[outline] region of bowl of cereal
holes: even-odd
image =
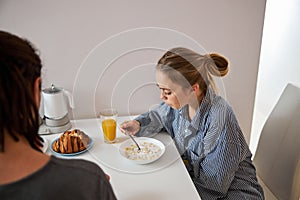
[[[139,150],[136,144],[130,139],[127,140],[123,142],[120,146],[119,151],[122,156],[128,160],[133,162],[137,164],[146,164],[151,163],[157,160],[163,155],[165,151],[165,147],[163,143],[153,138],[141,137],[135,137],[135,139],[139,145],[141,149]]]

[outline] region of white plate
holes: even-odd
[[[119,150],[120,154],[125,158],[130,161],[137,164],[146,164],[151,163],[157,160],[163,155],[165,151],[165,147],[163,143],[158,140],[152,138],[142,137],[135,137],[135,139],[141,148],[141,152],[135,152],[137,151],[137,147],[133,149],[135,150],[133,154],[128,154],[128,149],[132,149],[132,147],[136,145],[135,144],[131,139],[129,139],[125,141],[120,145]],[[145,146],[143,145],[150,145],[148,144],[153,144],[157,150],[158,149],[160,150],[159,151],[154,153],[151,149],[149,152],[144,152],[143,150]]]
[[[86,149],[78,152],[65,154],[56,152],[57,151],[54,151],[52,147],[54,142],[60,138],[58,138],[54,139],[51,143],[50,148],[51,153],[58,156],[75,156],[83,153],[91,149],[93,145],[93,140],[90,136],[89,138],[89,142]]]

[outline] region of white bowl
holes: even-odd
[[[119,150],[120,154],[125,158],[130,161],[137,164],[146,164],[151,163],[157,160],[163,155],[165,151],[165,147],[163,143],[158,140],[152,138],[142,137],[135,137],[135,139],[141,148],[142,149],[139,153],[135,144],[130,138],[122,143],[121,144]]]

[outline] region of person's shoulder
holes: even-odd
[[[64,167],[64,169],[73,170],[78,170],[83,171],[89,173],[102,174],[104,173],[100,167],[94,163],[93,162],[81,159],[64,159],[53,156],[51,156],[51,163],[55,165]]]
[[[49,163],[46,168],[48,170],[47,173],[52,176],[62,185],[73,182],[80,181],[80,184],[73,184],[75,186],[65,187],[63,195],[68,195],[69,198],[73,198],[71,196],[82,195],[88,198],[85,199],[116,199],[114,193],[110,184],[105,174],[101,168],[96,164],[90,161],[85,160],[81,159],[63,159],[52,155]],[[89,191],[91,192],[82,194],[82,191]],[[70,190],[72,194],[70,195]],[[61,197],[64,198],[64,196]]]
[[[227,100],[222,97],[223,96],[218,95],[214,95],[213,99],[212,100],[212,104],[211,102],[213,109],[222,110],[229,110],[227,109],[231,110],[231,107]]]
[[[226,99],[219,95],[214,95],[213,99],[212,97],[210,112],[209,110],[209,114],[212,119],[213,117],[213,121],[216,121],[216,119],[230,119],[235,118],[235,114],[232,107],[228,101]]]

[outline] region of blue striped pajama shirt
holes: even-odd
[[[163,103],[155,109],[141,115],[136,118],[141,124],[141,130],[135,135],[140,136],[148,136],[158,132],[165,131],[171,135],[183,160],[185,160],[186,166],[197,189],[202,199],[231,199],[235,200],[250,199],[264,199],[263,191],[257,180],[255,168],[251,159],[252,155],[245,140],[232,109],[224,99],[214,93],[212,89],[208,88],[205,96],[200,104],[195,116],[192,121],[189,120],[188,109],[187,105],[178,110],[174,109]]]

